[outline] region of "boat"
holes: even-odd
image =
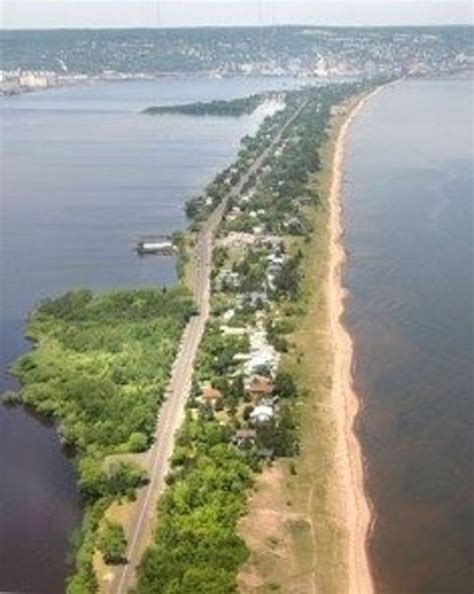
[[[139,239],[136,243],[135,248],[136,252],[140,255],[156,254],[169,256],[174,254],[176,251],[176,247],[170,237],[162,236],[147,236]]]

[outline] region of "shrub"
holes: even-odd
[[[109,564],[115,564],[124,562],[124,557],[127,544],[123,528],[119,523],[105,520],[99,532],[97,544],[105,562]]]

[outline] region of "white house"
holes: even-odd
[[[257,405],[250,415],[250,420],[254,422],[261,423],[267,422],[273,418],[274,412],[272,407],[268,405]]]

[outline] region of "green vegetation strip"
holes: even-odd
[[[151,106],[143,111],[144,114],[153,115],[174,114],[196,116],[238,117],[252,114],[264,100],[265,96],[256,94],[251,96],[229,100],[216,100],[208,102],[199,102],[187,104],[177,105]]]
[[[105,510],[114,499],[134,496],[134,489],[146,479],[144,473],[138,466],[120,460],[119,454],[144,451],[150,444],[159,407],[162,402],[170,371],[185,324],[194,311],[193,301],[188,291],[181,287],[172,289],[121,291],[96,295],[87,290],[72,291],[56,299],[47,299],[33,312],[26,330],[35,347],[16,362],[12,370],[22,383],[21,399],[27,405],[55,420],[61,441],[74,452],[85,514],[81,531],[76,540],[76,571],[68,588],[69,594],[82,594],[96,591],[96,582],[92,566],[93,552],[98,544],[107,560],[117,562],[123,548],[117,526],[100,526]]]
[[[235,448],[229,447],[230,431],[213,419],[205,423],[199,420],[193,421],[189,415],[179,439],[173,462],[175,473],[182,476],[165,494],[159,506],[158,515],[158,526],[155,536],[155,543],[147,552],[140,572],[138,590],[141,594],[179,593],[200,594],[221,594],[235,591],[235,576],[238,568],[247,556],[246,546],[236,534],[235,528],[238,519],[245,509],[246,491],[252,482],[251,468]]]

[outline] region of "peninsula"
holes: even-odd
[[[27,326],[36,347],[12,368],[23,384],[21,399],[41,413],[53,416],[64,444],[73,446],[86,510],[68,594],[92,592],[126,593],[133,586],[139,594],[167,592],[171,584],[192,592],[249,592],[276,584],[284,592],[290,578],[305,587],[323,587],[329,592],[370,592],[371,583],[365,549],[369,516],[364,494],[360,455],[352,429],[356,402],[350,390],[350,342],[339,323],[342,306],[337,205],[343,144],[355,100],[383,82],[375,80],[367,83],[335,84],[284,93],[282,108],[264,120],[256,135],[243,139],[238,158],[209,184],[204,193],[188,202],[189,229],[180,240],[181,283],[174,289],[124,291],[98,295],[79,290],[41,303]],[[280,545],[289,559],[298,559],[291,573],[276,567]],[[301,502],[309,492],[315,508],[310,510]],[[279,519],[270,525],[261,520],[270,513]],[[346,510],[335,520],[334,505]],[[310,556],[301,555],[310,537]],[[271,487],[275,497],[264,497]],[[303,528],[300,540],[292,538]]]
[[[472,98],[473,25],[441,25],[447,16],[441,9],[436,26],[354,27],[284,25],[276,11],[257,10],[262,26],[241,26],[109,29],[0,30],[0,99],[5,120],[2,262],[5,278],[1,313],[2,361],[14,377],[0,377],[3,391],[0,473],[3,480],[0,555],[1,590],[105,594],[316,594],[372,594],[378,589],[397,593],[465,591],[471,575],[472,546],[466,535],[472,508],[469,449],[472,327],[465,271],[471,263],[472,139],[469,135]],[[365,103],[383,91],[383,99],[352,128]],[[39,298],[25,325],[31,349],[24,349],[22,320]],[[57,295],[78,282],[100,290],[76,289]],[[340,192],[347,193],[344,233]],[[346,249],[353,254],[345,275]],[[51,423],[38,423],[30,409]],[[346,145],[350,146],[350,163],[344,164]],[[183,13],[180,23],[198,17]]]
[[[232,175],[238,175],[249,156],[244,148],[237,164],[221,175],[217,186],[223,193],[210,202],[205,197],[193,201],[192,213],[198,228],[217,204],[226,206],[216,230],[212,268],[209,320],[198,352],[184,424],[180,432],[167,481],[170,485],[159,504],[153,541],[138,572],[138,593],[165,592],[173,582],[184,590],[213,592],[254,591],[256,587],[286,590],[290,580],[310,589],[331,584],[331,591],[340,592],[345,583],[350,592],[371,592],[372,583],[365,549],[369,516],[352,514],[354,502],[366,504],[361,475],[352,470],[361,468],[360,451],[354,456],[344,445],[354,438],[347,394],[351,360],[342,360],[346,380],[342,386],[335,380],[340,371],[340,343],[337,327],[313,327],[307,334],[330,332],[328,372],[334,385],[327,402],[333,412],[324,412],[319,435],[312,426],[310,439],[320,441],[308,456],[304,448],[308,435],[303,409],[325,406],[320,397],[323,377],[310,387],[300,360],[312,361],[322,352],[310,347],[301,352],[300,328],[306,322],[307,307],[315,298],[314,280],[308,275],[315,260],[311,248],[325,224],[333,247],[338,240],[328,212],[336,213],[341,153],[353,98],[366,90],[359,85],[337,85],[322,89],[287,93],[285,110],[271,118],[267,126],[286,120],[285,127],[264,154],[257,178],[246,178],[239,190],[230,195],[224,190]],[[272,483],[275,472],[287,473],[285,478],[303,489],[314,481],[311,473],[303,477],[297,466],[312,463],[325,470],[321,478],[341,494],[337,500],[322,492],[317,515],[307,520],[321,523],[321,535],[314,535],[312,559],[299,555],[299,545],[293,542],[284,553],[300,559],[299,575],[287,572],[273,549],[281,536],[268,531],[268,513],[274,513],[281,524],[303,513],[298,500],[277,508],[286,486]],[[342,306],[342,292],[337,292],[338,277],[333,271],[338,261],[326,251],[331,260],[316,261],[331,309]],[[273,557],[273,564],[266,576],[259,561]],[[269,483],[273,488],[271,501],[260,499]],[[338,439],[331,445],[331,426],[336,421]],[[334,180],[329,192],[322,182],[324,176]],[[256,483],[258,487],[247,505],[248,489]],[[333,554],[345,563],[334,571]],[[328,530],[338,531],[337,538],[325,539]],[[321,566],[315,571],[307,571],[317,558]],[[342,512],[335,522],[334,505]],[[258,146],[258,142],[247,141],[246,146]],[[335,160],[322,160],[331,152]],[[264,124],[256,139],[266,132]]]
[[[241,117],[239,116],[252,114],[263,101],[270,97],[270,94],[256,94],[246,97],[238,98],[231,100],[215,100],[208,102],[200,102],[178,105],[150,106],[142,112],[148,115],[173,114],[196,116]]]

